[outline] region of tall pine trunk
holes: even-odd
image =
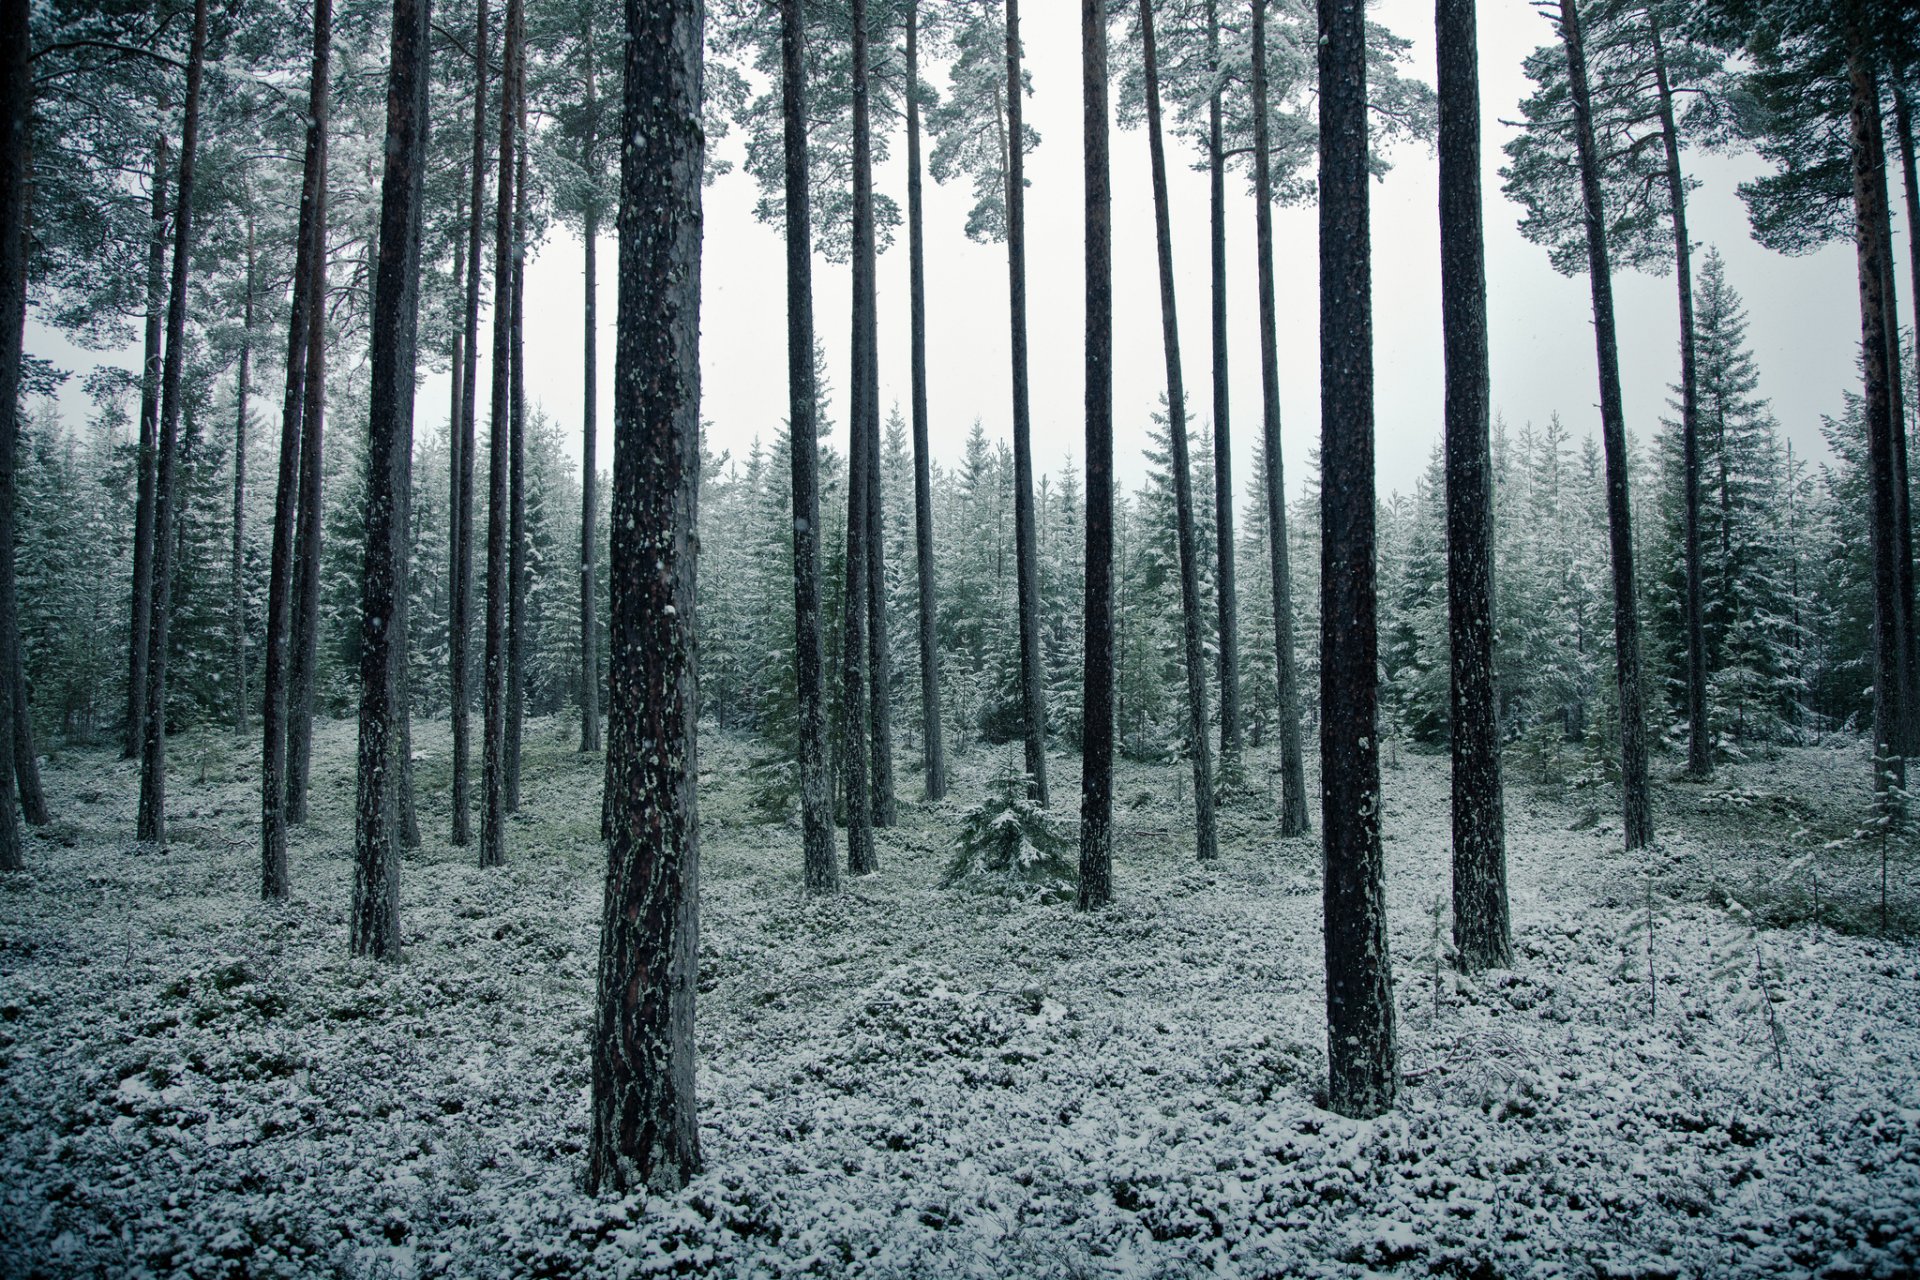
[[[526,411],[524,333],[524,289],[528,162],[525,122],[524,9],[513,35],[522,64],[514,86],[516,157],[510,331],[509,529],[507,707],[505,759],[505,803],[508,813],[519,812],[521,755],[525,705],[526,603],[528,564],[525,457]]]
[[[811,893],[837,891],[839,874],[834,845],[833,787],[829,757],[821,607],[817,397],[815,375],[811,253],[811,198],[806,118],[805,25],[801,0],[782,0],[782,89],[785,180],[788,319],[788,365],[797,713],[796,745],[802,821],[804,882]],[[929,580],[923,576],[922,593],[929,591]]]
[[[600,228],[597,195],[587,202],[583,218],[584,282],[582,496],[580,558],[580,664],[581,752],[599,752],[601,744],[595,598],[597,502],[597,242]],[[588,131],[581,145],[586,171],[597,178],[598,104],[593,49],[592,5],[583,6],[586,23],[582,44],[586,59],[585,110]]]
[[[1310,829],[1310,811],[1306,792],[1285,493],[1277,345],[1277,306],[1274,262],[1269,95],[1265,31],[1267,0],[1253,0],[1252,79],[1256,215],[1256,244],[1263,403],[1263,445],[1271,585],[1275,625],[1278,730],[1281,780],[1280,833],[1283,838],[1305,835]]]
[[[1494,659],[1494,498],[1490,434],[1490,376],[1487,323],[1475,0],[1438,0],[1436,11],[1439,131],[1441,273],[1445,361],[1445,454],[1450,666],[1450,746],[1452,771],[1453,941],[1460,965],[1470,972],[1511,966],[1513,959],[1507,886],[1500,739]]]
[[[1703,572],[1700,539],[1699,426],[1694,309],[1692,297],[1691,246],[1687,228],[1685,182],[1680,163],[1679,140],[1661,30],[1656,12],[1650,5],[1647,11],[1667,168],[1666,175],[1675,248],[1676,279],[1680,322],[1681,366],[1684,565],[1685,575],[1684,608],[1687,651],[1688,775],[1701,780],[1712,773],[1711,728],[1708,716],[1707,663],[1703,606]]]
[[[1203,650],[1198,557],[1188,445],[1186,407],[1180,351],[1152,0],[1140,0],[1146,97],[1167,388],[1170,463],[1174,488],[1184,636],[1184,661],[1187,690],[1189,746],[1193,771],[1197,852],[1202,862],[1218,855]]]
[[[307,818],[318,649],[321,558],[324,518],[323,501],[327,294],[327,198],[323,148],[321,183],[316,200],[316,249],[312,323],[309,327],[302,428],[298,510],[296,515],[293,614],[289,677],[290,683],[285,808],[288,823],[303,823]]]
[[[400,956],[399,849],[406,646],[404,632],[421,227],[428,140],[430,0],[394,0],[378,249],[371,307],[365,565],[363,576],[355,855],[351,947],[354,954],[392,961]]]
[[[848,523],[842,637],[843,763],[847,799],[848,871],[856,876],[877,870],[872,828],[875,822],[874,793],[869,790],[868,768],[872,710],[879,700],[869,697],[868,591],[871,518],[869,509],[873,462],[865,426],[873,393],[866,376],[867,302],[874,290],[873,224],[868,96],[868,56],[865,0],[851,0],[853,56],[852,78],[853,158],[853,285],[849,430]]]
[[[1917,170],[1916,144],[1910,99],[1905,87],[1897,81],[1892,86],[1896,128],[1900,143],[1902,171],[1907,227],[1920,229],[1920,174]],[[1915,314],[1912,335],[1915,346],[1913,356],[1916,366],[1920,366],[1920,253],[1910,249],[1908,262],[1912,286],[1910,306]]]
[[[1008,256],[1013,407],[1013,431],[1016,573],[1025,754],[1030,796],[1043,807],[1049,802],[1045,748],[1047,723],[1041,650],[1037,528],[1034,509],[1029,377],[1024,199],[1025,195],[1023,101],[1018,0],[1005,0],[1007,134],[1005,195]]]
[[[230,603],[229,622],[232,667],[234,728],[237,735],[245,736],[248,726],[248,707],[246,647],[247,628],[244,561],[246,462],[249,434],[249,402],[256,263],[254,218],[249,210],[247,225],[247,252],[245,269],[242,336],[236,381],[237,404],[234,443],[230,557]]]
[[[488,0],[476,0],[475,78],[466,239],[466,284],[463,339],[464,360],[456,375],[460,382],[460,414],[453,433],[458,443],[455,463],[451,470],[449,600],[450,711],[452,744],[451,843],[463,847],[470,842],[470,660],[473,560],[478,345],[486,166],[486,94],[489,77]]]
[[[610,734],[612,813],[592,1049],[592,1115],[586,1184],[591,1193],[672,1192],[685,1184],[700,1167],[694,1072],[694,1008],[698,951],[697,688],[695,657],[696,509],[700,477],[699,350],[702,139],[701,118],[702,7],[698,0],[628,0],[620,214],[614,472],[611,557]]]
[[[29,0],[0,0],[0,634],[17,650],[17,606],[14,567],[16,484],[17,411],[24,349],[32,96],[30,72]],[[24,870],[22,838],[16,804],[15,772],[10,751],[0,751],[0,871]],[[4,654],[9,667],[0,681],[0,746],[11,747],[14,719],[28,714],[12,674],[18,654]]]
[[[1238,776],[1243,736],[1240,690],[1231,434],[1230,419],[1226,238],[1225,149],[1223,140],[1220,35],[1216,0],[1206,0],[1208,67],[1213,86],[1208,112],[1211,332],[1218,665],[1219,670],[1221,770],[1224,777]]]
[[[262,739],[262,895],[267,898],[285,898],[290,891],[286,841],[285,786],[287,766],[287,728],[294,535],[311,329],[320,325],[324,279],[320,222],[329,99],[331,0],[315,0],[305,154],[298,221],[270,565],[264,654]]]
[[[1629,852],[1649,843],[1653,835],[1631,521],[1626,438],[1605,215],[1584,48],[1576,0],[1561,0],[1561,31],[1566,51],[1583,197],[1596,346],[1612,564],[1624,844]]]
[[[165,845],[166,719],[166,665],[174,551],[175,479],[183,390],[185,330],[192,239],[192,205],[207,22],[207,0],[196,0],[187,76],[187,93],[173,227],[174,237],[155,473],[152,582],[137,835],[143,841]]]
[[[1877,107],[1871,118],[1874,169],[1880,189],[1878,205],[1888,214],[1881,219],[1883,284],[1887,347],[1887,378],[1893,445],[1897,594],[1900,611],[1901,661],[1901,734],[1898,749],[1902,756],[1920,755],[1920,621],[1915,618],[1915,585],[1904,380],[1898,318],[1897,275],[1894,265],[1883,114]]]
[[[1861,31],[1850,29],[1846,65],[1851,98],[1851,161],[1856,223],[1856,247],[1862,331],[1862,357],[1868,450],[1868,518],[1873,584],[1873,696],[1875,761],[1873,778],[1876,791],[1905,782],[1906,716],[1904,677],[1904,610],[1900,597],[1897,485],[1895,438],[1901,429],[1893,418],[1888,358],[1891,317],[1885,294],[1888,281],[1885,184],[1874,142],[1874,126],[1880,108],[1878,86]]]
[[[866,554],[868,623],[872,820],[876,827],[892,827],[898,819],[892,753],[891,657],[886,584],[877,347],[877,250],[872,208],[872,169],[870,131],[869,29],[862,0],[855,38],[856,77],[862,86],[855,96],[854,182],[866,207],[864,236],[856,213],[855,254],[865,268],[855,278],[856,378],[863,380],[863,413],[855,424],[865,435],[866,475]]]
[[[495,223],[495,296],[492,343],[489,472],[489,520],[487,543],[482,768],[481,866],[501,866],[506,862],[505,818],[509,810],[506,787],[507,748],[507,641],[509,493],[512,335],[515,106],[521,54],[518,38],[522,16],[522,0],[508,0],[504,30]]]
[[[1318,8],[1320,111],[1320,355],[1322,394],[1322,628],[1321,721],[1324,938],[1330,1109],[1347,1116],[1367,1117],[1392,1108],[1398,1091],[1393,1000],[1381,839],[1375,552],[1375,479],[1365,15],[1363,0],[1320,0]]]
[[[151,184],[151,226],[147,267],[141,403],[136,452],[136,502],[131,591],[128,692],[123,757],[131,760],[139,755],[144,723],[152,581],[154,486],[162,370],[168,228],[169,144],[164,130],[156,138]]]
[[[919,644],[925,798],[932,802],[946,797],[947,785],[940,689],[933,527],[930,433],[926,357],[923,194],[919,61],[919,0],[909,0],[906,39],[907,78],[908,206],[910,298],[910,353]]]
[[[1084,579],[1081,791],[1077,904],[1082,911],[1106,906],[1112,899],[1112,808],[1114,721],[1113,469],[1111,231],[1107,0],[1081,0],[1085,309],[1084,396],[1086,497]]]

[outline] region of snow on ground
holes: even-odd
[[[1225,810],[1220,863],[1191,861],[1178,765],[1122,772],[1116,907],[1103,913],[939,887],[958,810],[903,805],[903,826],[881,835],[882,872],[823,902],[799,893],[797,832],[752,823],[744,745],[706,735],[699,1078],[706,1173],[676,1198],[603,1202],[583,1196],[588,1027],[599,908],[598,759],[574,756],[564,724],[529,729],[526,800],[506,870],[484,871],[445,842],[445,727],[416,731],[425,845],[402,873],[406,962],[388,967],[347,958],[352,725],[321,727],[313,824],[295,839],[291,903],[258,902],[252,753],[210,736],[175,746],[173,845],[162,853],[133,846],[134,768],[102,754],[71,753],[48,769],[60,821],[31,842],[29,873],[0,881],[0,1271],[8,1275],[721,1276],[1896,1276],[1920,1271],[1920,950],[1862,934],[1878,859],[1826,854],[1827,925],[1804,922],[1816,864],[1794,864],[1798,827],[1840,831],[1860,805],[1853,754],[1803,750],[1703,788],[1663,787],[1660,816],[1676,832],[1655,855],[1627,860],[1600,803],[1512,781],[1508,806],[1517,968],[1466,981],[1435,964],[1448,867],[1446,760],[1401,751],[1387,769],[1387,852],[1404,1097],[1393,1115],[1356,1123],[1317,1106],[1324,1075],[1317,840],[1276,842],[1264,798]],[[962,804],[1007,762],[984,749],[961,762]],[[1056,795],[1077,795],[1073,759],[1054,758]],[[1896,928],[1912,929],[1912,900],[1896,877]],[[1739,899],[1784,927],[1747,928]]]

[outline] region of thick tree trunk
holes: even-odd
[[[866,535],[868,690],[870,704],[871,818],[875,827],[892,827],[898,818],[892,757],[890,628],[888,624],[878,391],[877,317],[877,251],[872,199],[872,160],[870,125],[869,22],[865,0],[855,0],[853,129],[855,294],[854,299],[854,377],[862,383],[861,414],[851,421],[864,437]]]
[[[597,250],[599,219],[597,210],[590,206],[583,218],[584,273],[583,376],[584,383],[580,568],[580,663],[581,753],[597,752],[602,748],[599,713],[600,688],[595,601],[597,502]],[[586,85],[588,118],[592,119],[596,110],[594,74],[591,58],[592,32],[590,16],[585,43],[588,53]],[[590,168],[594,163],[594,140],[590,134],[584,146]]]
[[[518,77],[522,74],[517,36],[522,18],[522,0],[508,0],[503,48],[497,189],[495,211],[495,300],[492,342],[489,470],[489,522],[487,539],[480,866],[499,866],[505,863],[506,780],[509,559],[508,555],[512,334],[515,110]]]
[[[482,0],[476,5],[475,76],[465,273],[464,361],[455,374],[460,383],[460,413],[453,432],[458,443],[455,464],[451,469],[449,603],[450,712],[452,745],[451,843],[462,848],[470,842],[470,658],[473,563],[477,383],[483,218],[486,166],[486,97],[489,53],[488,20],[490,0]]]
[[[1876,791],[1905,782],[1904,638],[1898,560],[1895,436],[1888,362],[1890,315],[1885,292],[1890,273],[1885,262],[1887,213],[1884,178],[1874,144],[1874,125],[1879,109],[1878,87],[1860,31],[1851,30],[1846,69],[1851,93],[1851,145],[1868,453],[1868,522],[1873,574],[1874,784]]]
[[[626,85],[621,188],[615,447],[611,557],[610,750],[620,752],[609,777],[614,798],[592,1052],[592,1122],[586,1178],[590,1193],[672,1192],[700,1169],[694,1074],[694,1009],[698,949],[697,688],[695,655],[696,509],[701,465],[698,344],[703,139],[700,131],[702,8],[698,0],[627,0]]]
[[[1306,793],[1285,494],[1278,367],[1268,79],[1265,35],[1267,0],[1254,0],[1252,65],[1255,139],[1256,241],[1263,398],[1263,443],[1271,583],[1275,624],[1278,730],[1281,772],[1280,834],[1284,838],[1305,835],[1310,829],[1310,811]]]
[[[1490,375],[1487,326],[1475,0],[1437,0],[1436,19],[1439,108],[1440,221],[1444,340],[1446,369],[1445,432],[1450,667],[1450,746],[1452,771],[1453,941],[1460,965],[1469,972],[1511,966],[1513,958],[1507,888],[1500,737],[1494,659],[1494,498],[1490,437]]]
[[[1210,276],[1216,574],[1220,708],[1221,771],[1224,777],[1238,777],[1243,737],[1239,675],[1236,562],[1229,388],[1225,173],[1221,89],[1218,77],[1220,62],[1218,0],[1206,0],[1209,73],[1215,77],[1208,115],[1208,145],[1210,208]]]
[[[246,467],[256,259],[254,219],[248,215],[246,276],[244,283],[243,328],[236,382],[237,405],[234,442],[230,561],[230,612],[229,621],[232,664],[234,728],[237,735],[244,736],[248,728],[248,708],[246,643],[247,632],[244,562]]]
[[[1112,803],[1114,720],[1113,495],[1111,225],[1107,27],[1107,0],[1081,0],[1083,131],[1085,330],[1085,461],[1086,483],[1082,720],[1082,756],[1077,905],[1082,911],[1106,906],[1112,899]]]
[[[1895,81],[1893,87],[1896,127],[1899,136],[1907,227],[1920,229],[1920,174],[1917,170],[1920,160],[1917,156],[1911,102],[1905,86]],[[1912,288],[1911,308],[1914,314],[1912,333],[1916,366],[1920,366],[1920,250],[1910,248],[1908,257]]]
[[[385,151],[377,262],[370,319],[370,394],[368,435],[365,568],[363,579],[355,865],[351,937],[352,954],[392,961],[400,956],[399,839],[406,656],[404,631],[421,222],[428,139],[430,0],[395,0],[390,48]]]
[[[1185,646],[1189,744],[1193,771],[1197,851],[1202,862],[1218,855],[1205,678],[1196,539],[1186,413],[1177,316],[1152,0],[1140,0],[1147,111],[1159,270],[1163,341],[1166,365],[1169,438],[1175,500]]]
[[[863,248],[873,237],[865,0],[851,0],[853,31],[853,286],[849,430],[848,521],[842,648],[844,736],[842,758],[847,799],[848,871],[857,876],[877,870],[872,830],[875,821],[873,795],[869,790],[868,761],[872,701],[869,696],[868,601],[869,497],[872,463],[865,426],[871,393],[866,376],[866,299],[873,294],[874,255]]]
[[[329,99],[331,0],[316,0],[305,152],[297,234],[269,579],[263,680],[262,845],[262,895],[267,898],[285,898],[290,892],[284,804],[287,762],[288,675],[295,524],[310,331],[322,323],[320,311],[324,280],[320,223]]]
[[[151,188],[151,229],[147,269],[142,391],[136,455],[136,506],[132,572],[128,692],[123,757],[133,760],[140,752],[144,723],[152,581],[153,531],[153,498],[163,354],[162,336],[166,296],[165,277],[168,223],[169,147],[164,131],[156,139]]]
[[[804,880],[809,892],[826,893],[839,889],[839,873],[834,845],[833,786],[829,758],[821,608],[817,398],[815,378],[811,258],[811,199],[807,135],[805,25],[801,0],[782,0],[783,136],[785,170],[788,325],[788,354],[797,710],[796,743],[802,819]],[[922,593],[930,591],[929,578],[922,577]],[[922,546],[927,548],[930,532],[923,528]]]
[[[1388,943],[1380,823],[1375,552],[1375,480],[1365,21],[1363,0],[1319,0],[1320,168],[1320,355],[1322,390],[1322,759],[1323,901],[1330,1109],[1347,1116],[1372,1116],[1393,1107],[1397,1093],[1394,1000]]]
[[[1871,120],[1874,164],[1880,186],[1879,206],[1888,213],[1881,225],[1887,348],[1887,377],[1893,445],[1897,594],[1900,610],[1902,714],[1899,753],[1904,756],[1920,755],[1920,622],[1915,615],[1915,584],[1906,420],[1905,390],[1898,318],[1897,278],[1894,263],[1887,170],[1887,155],[1881,111],[1877,107]]]
[[[11,747],[16,719],[28,714],[12,672],[17,669],[17,607],[14,576],[15,466],[18,403],[24,347],[32,96],[30,72],[29,0],[0,0],[0,633],[11,652],[0,655],[7,663],[6,679],[0,679],[0,743]],[[0,752],[0,872],[25,869],[11,750]]]
[[[308,330],[298,504],[295,537],[294,587],[289,682],[285,812],[288,823],[304,823],[307,817],[317,664],[320,603],[320,565],[324,520],[323,504],[327,294],[327,201],[324,149],[321,182],[315,201],[316,249],[312,303],[315,312]]]
[[[174,554],[175,474],[180,419],[183,406],[184,336],[192,244],[192,204],[207,21],[207,0],[195,0],[193,30],[187,75],[187,93],[173,227],[174,236],[155,477],[151,611],[148,632],[148,657],[137,834],[142,841],[165,845],[166,662]]]
[[[1007,80],[1006,107],[1007,134],[1005,195],[1008,256],[1013,404],[1013,432],[1016,569],[1025,760],[1031,798],[1044,807],[1049,801],[1045,748],[1047,724],[1039,614],[1038,538],[1034,509],[1028,355],[1024,197],[1024,137],[1018,0],[1004,0]]]
[[[1613,582],[1624,845],[1629,852],[1649,843],[1653,834],[1631,522],[1626,440],[1605,215],[1577,0],[1561,0],[1561,30],[1566,49],[1583,195],[1598,368]]]
[[[513,33],[523,65],[514,89],[517,140],[512,268],[509,469],[509,560],[507,704],[505,759],[505,807],[510,814],[519,812],[521,753],[525,706],[526,619],[528,535],[526,520],[525,433],[526,411],[524,337],[524,282],[528,167],[525,123],[524,10],[520,28]]]
[[[909,92],[907,106],[910,309],[910,353],[919,641],[925,798],[933,802],[946,797],[947,786],[936,627],[936,599],[926,348],[922,160],[918,41],[919,0],[909,0],[906,51]]]
[[[1690,240],[1687,229],[1685,180],[1680,165],[1679,141],[1659,19],[1651,6],[1647,11],[1659,102],[1659,112],[1667,163],[1667,181],[1675,246],[1676,280],[1680,318],[1682,417],[1684,566],[1685,570],[1684,610],[1688,657],[1687,698],[1689,732],[1687,773],[1698,780],[1712,775],[1711,731],[1707,697],[1707,657],[1703,611],[1703,576],[1700,535],[1699,423]]]

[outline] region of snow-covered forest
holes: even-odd
[[[1352,0],[1080,0],[1077,41],[1000,0],[0,0],[0,1276],[1905,1276],[1920,1271],[1920,915],[1909,761],[1920,756],[1920,660],[1908,456],[1920,427],[1919,23],[1899,0],[1534,0],[1522,100],[1486,97],[1488,8],[1441,0],[1417,33]],[[1822,370],[1819,422],[1782,420],[1747,298],[1779,296],[1688,226],[1725,156],[1751,166],[1734,191],[1765,264],[1843,246],[1849,361]],[[1410,153],[1435,154],[1442,389],[1418,431],[1383,419],[1382,242],[1406,232],[1371,194]],[[1593,359],[1554,414],[1503,414],[1494,219],[1581,289]],[[731,252],[714,202],[745,195],[785,265],[756,295],[787,322],[775,349],[703,320],[703,272]],[[1318,320],[1316,445],[1282,434],[1283,329],[1299,311]],[[992,252],[990,327],[930,341],[959,236]],[[1040,164],[1074,174],[1075,262],[1029,252]],[[712,421],[713,352],[785,395],[764,424]],[[529,263],[558,243],[581,253],[580,312],[529,307]],[[1654,276],[1676,339],[1649,365],[1615,281]],[[1155,394],[1137,401],[1116,327],[1127,299],[1150,299]],[[1035,72],[1077,86],[1078,139],[1032,127]],[[1002,416],[962,419],[942,399],[991,363],[1010,392]],[[583,375],[574,405],[529,393],[555,348]],[[1072,423],[1035,416],[1035,381],[1070,369]],[[1076,325],[1036,324],[1037,297],[1070,279]],[[1152,209],[1147,241],[1119,242],[1115,205]],[[1257,395],[1228,375],[1243,333],[1258,356]],[[1407,489],[1381,483],[1385,455],[1425,457]],[[926,215],[943,190],[965,194],[964,229]],[[1639,414],[1623,383],[1666,387],[1666,412]]]

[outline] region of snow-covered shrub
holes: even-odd
[[[965,812],[954,855],[943,879],[943,884],[1036,896],[1045,901],[1064,900],[1074,893],[1078,871],[1071,857],[1071,842],[1053,829],[1047,813],[1028,798],[1026,775],[1014,775],[993,784],[985,798]]]

